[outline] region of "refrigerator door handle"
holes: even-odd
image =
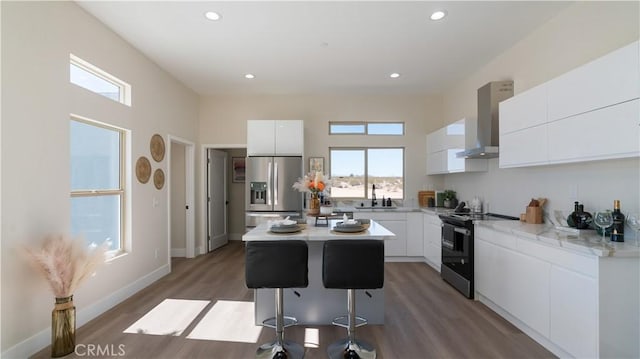
[[[272,186],[272,162],[268,162],[267,174],[268,178],[267,179],[267,205],[272,205],[272,201],[271,197],[272,193],[271,194]]]
[[[278,163],[274,161],[274,205],[277,206],[278,204],[278,197],[279,199],[278,190],[279,183],[278,178]]]

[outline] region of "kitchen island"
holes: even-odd
[[[322,281],[322,254],[324,242],[329,240],[348,239],[363,239],[392,240],[396,236],[390,231],[378,223],[372,220],[366,230],[356,233],[339,233],[332,230],[339,220],[329,220],[328,226],[318,227],[308,223],[300,232],[285,234],[278,234],[270,232],[268,223],[260,224],[242,237],[243,241],[284,240],[302,240],[307,241],[309,248],[308,273],[309,284],[307,288],[284,289],[284,315],[296,317],[300,324],[317,325],[330,325],[333,319],[346,314],[347,308],[347,290],[329,289],[324,288]],[[366,318],[370,324],[384,324],[384,288],[370,290],[356,290],[356,306],[358,315]],[[275,316],[274,299],[274,289],[256,289],[254,293],[255,313],[255,321],[258,326],[262,321]]]

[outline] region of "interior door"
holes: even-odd
[[[220,150],[208,149],[207,174],[208,184],[207,188],[208,204],[208,253],[228,242],[227,185],[227,153]]]

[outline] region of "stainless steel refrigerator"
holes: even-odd
[[[275,157],[251,156],[246,158],[246,180],[246,217],[245,224],[247,228],[251,228],[270,219],[289,216],[293,217],[302,217],[303,195],[291,187],[303,174],[303,164],[302,157]]]

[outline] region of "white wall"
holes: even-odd
[[[72,2],[2,2],[2,7],[2,178],[2,241],[1,320],[2,334],[0,349],[3,357],[26,357],[50,343],[50,315],[54,301],[46,283],[17,252],[18,247],[25,245],[37,246],[47,234],[70,233],[69,114],[73,113],[131,130],[128,175],[132,178],[132,165],[140,155],[150,157],[149,140],[155,132],[166,137],[168,133],[196,142],[198,97]],[[78,312],[78,326],[169,270],[167,186],[158,191],[151,182],[142,185],[134,179],[127,184],[130,195],[130,206],[128,254],[112,261],[73,294]],[[128,107],[89,92],[69,83],[69,53],[73,53],[131,84],[133,89],[132,107]],[[168,161],[167,157],[160,163],[151,160],[153,169],[162,168],[166,173]]]
[[[476,113],[476,89],[490,81],[514,79],[515,95],[640,38],[639,2],[577,2],[567,8],[478,71],[444,93],[444,119],[447,124]],[[550,199],[547,210],[560,209],[568,215],[573,209],[573,201],[578,200],[585,203],[585,209],[591,212],[612,207],[614,198],[622,200],[622,212],[638,211],[640,207],[640,160],[631,159],[513,169],[498,169],[497,159],[492,159],[489,172],[483,173],[446,175],[445,186],[457,190],[461,199],[467,200],[478,194],[489,201],[491,211],[517,215],[523,212],[531,197],[546,197]],[[573,141],[576,146],[590,146],[567,133],[567,141]],[[572,195],[577,190],[577,200]]]

